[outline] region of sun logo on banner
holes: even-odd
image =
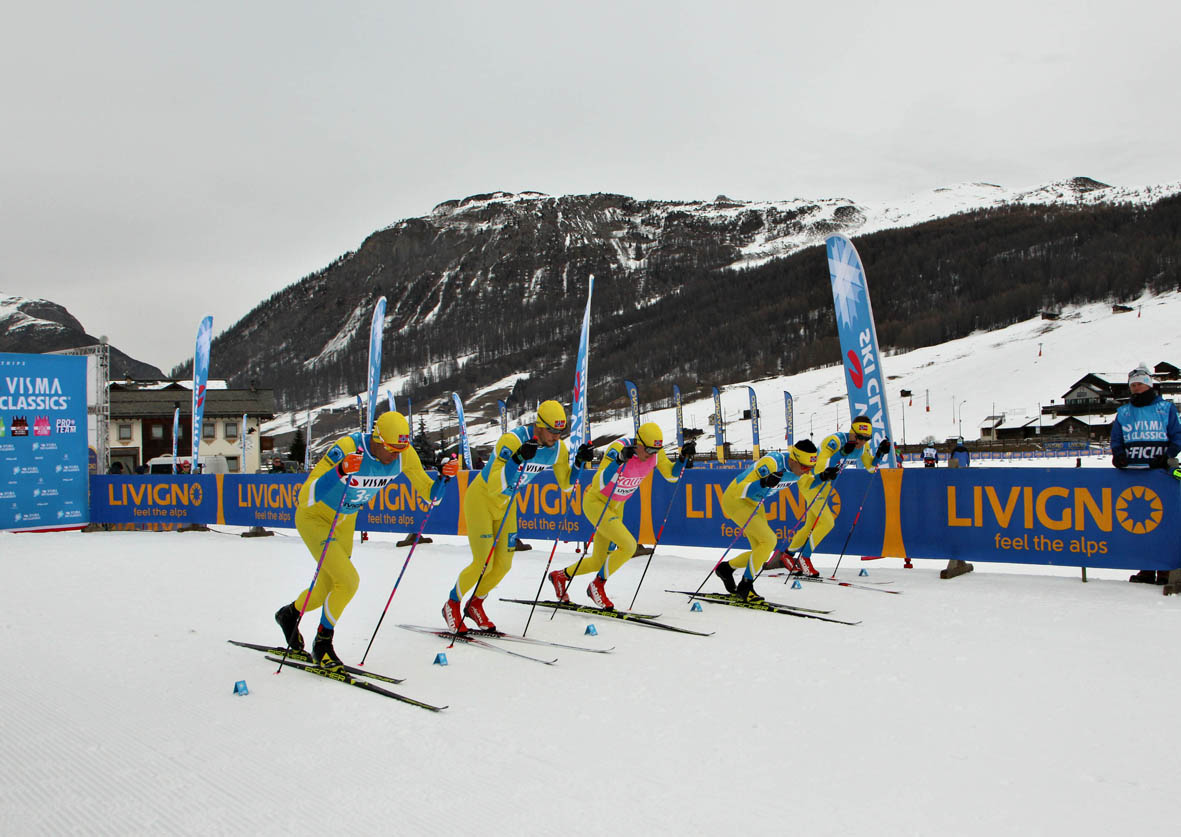
[[[827,501],[832,514],[834,518],[839,517],[841,510],[841,499],[839,494],[836,490],[832,490]]]
[[[194,482],[190,489],[189,496],[190,504],[194,506],[200,506],[203,498],[203,493],[199,483]]]
[[[1163,519],[1163,505],[1158,495],[1152,490],[1143,486],[1133,486],[1124,490],[1117,499],[1115,507],[1116,517],[1121,526],[1133,534],[1146,534],[1154,530]]]

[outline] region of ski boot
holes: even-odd
[[[564,602],[569,602],[568,587],[570,579],[563,568],[554,571],[549,574],[549,578],[554,588],[557,600]]]
[[[459,602],[453,599],[449,598],[441,610],[445,621],[449,629],[458,634],[466,633],[468,629],[463,620]]]
[[[335,630],[321,625],[318,629],[313,645],[312,656],[314,664],[326,669],[338,669],[343,668],[343,663],[335,651],[332,642]]]
[[[800,554],[797,560],[800,567],[801,574],[806,577],[819,578],[820,574],[815,568],[810,560],[810,557]]]
[[[739,600],[754,604],[760,604],[766,600],[753,589],[753,580],[745,577],[737,584],[734,594]]]
[[[781,552],[779,557],[783,567],[790,573],[796,574],[801,573],[801,567],[791,552],[785,550]]]
[[[483,608],[483,598],[479,598],[473,595],[468,601],[463,610],[464,616],[472,620],[480,631],[496,631],[496,626],[487,616]]]
[[[734,594],[737,588],[734,579],[735,568],[731,567],[727,562],[721,562],[714,570],[714,574],[721,580],[727,593]]]
[[[276,622],[283,632],[287,647],[296,651],[303,651],[305,647],[304,641],[299,631],[299,611],[291,604],[287,604],[276,612],[274,616]]]
[[[596,575],[594,579],[587,588],[587,594],[595,605],[603,609],[609,610],[614,609],[614,605],[605,593],[605,579]]]

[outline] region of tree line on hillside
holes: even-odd
[[[596,275],[592,322],[590,402],[596,410],[622,405],[622,377],[640,382],[645,398],[667,399],[675,382],[687,396],[705,393],[712,385],[793,373],[840,361],[825,247],[819,246],[745,270],[719,269],[736,257],[723,247],[650,253],[639,271],[624,271],[606,249],[583,248],[573,261],[557,262],[557,250],[532,251],[518,244],[486,255],[479,274],[393,276],[378,254],[352,255],[274,296],[256,315],[262,322],[236,324],[223,359],[232,370],[250,366],[240,347],[269,333],[269,344],[252,347],[270,362],[263,385],[274,388],[284,408],[322,402],[365,388],[367,327],[334,354],[309,364],[300,339],[323,347],[351,312],[371,310],[373,300],[386,293],[392,310],[433,309],[440,313],[426,322],[408,319],[387,330],[384,375],[411,374],[406,390],[417,404],[456,390],[466,398],[478,387],[525,369],[530,375],[512,393],[518,408],[552,396],[568,401],[588,275]],[[1008,325],[1069,304],[1103,300],[1127,301],[1147,289],[1158,292],[1181,286],[1181,196],[1149,206],[1009,206],[954,216],[914,227],[880,232],[854,239],[866,268],[879,338],[885,350],[909,350]],[[219,345],[214,343],[213,374],[232,380],[249,373],[219,370]],[[299,321],[281,319],[310,306]]]

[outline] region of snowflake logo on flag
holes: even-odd
[[[848,242],[838,241],[833,242],[832,253],[829,259],[830,278],[838,316],[843,326],[848,326],[856,320],[856,309],[864,289],[864,280],[855,249]]]

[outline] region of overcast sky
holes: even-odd
[[[0,25],[0,293],[51,299],[128,353],[165,369],[191,356],[198,320],[209,313],[219,334],[267,296],[358,246],[369,233],[451,199],[496,190],[566,194],[604,191],[664,199],[844,197],[865,201],[896,200],[935,187],[973,180],[1028,187],[1081,174],[1124,187],[1181,180],[1180,13],[1174,2],[770,2],[519,2],[218,2],[56,2],[5,3]]]

